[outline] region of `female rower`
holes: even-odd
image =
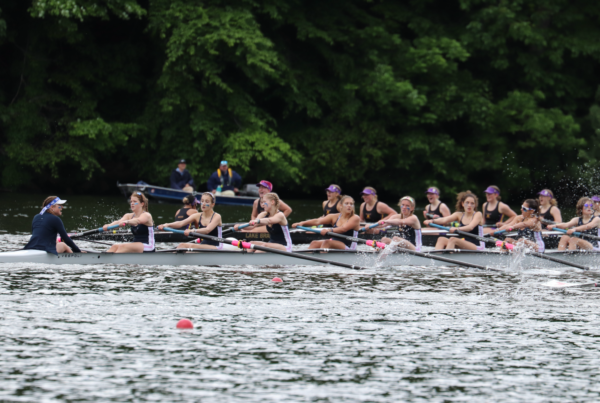
[[[60,253],[81,253],[81,251],[68,235],[61,219],[63,206],[67,200],[62,200],[56,196],[49,196],[43,202],[41,212],[34,217],[32,223],[32,236],[24,249],[29,249],[40,250],[57,255]],[[60,235],[63,242],[57,242],[57,235]]]
[[[341,199],[341,189],[338,185],[332,184],[326,189],[327,200],[322,203],[323,211],[323,217],[329,215],[327,214],[332,214],[337,213],[342,209],[339,203]]]
[[[202,212],[194,214],[183,220],[159,225],[157,228],[162,231],[164,227],[175,228],[186,228],[185,235],[188,236],[190,232],[190,226],[194,225],[198,229],[193,232],[222,238],[222,216],[214,211],[214,207],[216,200],[215,195],[211,192],[204,192],[201,197],[200,204]],[[176,247],[179,249],[189,248],[206,249],[222,249],[222,244],[213,240],[203,239],[200,244],[194,243],[182,243]]]
[[[144,194],[140,192],[134,192],[130,198],[130,206],[133,213],[127,213],[119,220],[103,226],[104,231],[107,231],[109,226],[120,224],[121,225],[129,225],[134,236],[133,243],[115,244],[109,248],[107,252],[118,253],[136,253],[155,252],[155,246],[153,222],[152,217],[148,211],[148,200]]]
[[[570,228],[565,235],[561,237],[558,248],[558,250],[567,250],[567,245],[569,250],[583,249],[586,250],[593,250],[600,247],[600,242],[592,243],[585,239],[570,236],[575,232],[580,232],[596,236],[600,236],[600,217],[594,217],[594,202],[591,198],[585,197],[581,197],[577,203],[576,208],[577,217],[565,223],[548,225],[547,228],[551,230],[555,228],[565,229]]]
[[[270,242],[253,241],[250,243],[260,246],[283,250],[288,252],[292,252],[292,243],[287,220],[285,215],[281,210],[281,202],[277,194],[270,192],[262,196],[262,207],[264,211],[259,214],[256,219],[250,221],[251,227],[258,227],[265,226],[270,235]],[[239,230],[239,224],[235,224],[234,230]],[[254,250],[249,250],[249,252],[254,252]]]
[[[184,207],[180,209],[176,212],[175,217],[176,221],[182,221],[193,215],[198,213],[197,208],[198,200],[194,196],[190,195],[186,195],[182,200]],[[195,221],[193,225],[197,228]]]
[[[514,244],[523,244],[533,248],[537,252],[544,253],[545,245],[541,235],[542,228],[539,216],[540,206],[538,201],[534,199],[528,199],[523,202],[521,208],[522,214],[515,217],[511,223],[505,224],[499,228],[491,232],[491,235],[500,230],[510,232],[514,230],[518,230],[518,234],[516,238],[506,238],[505,241]]]
[[[390,225],[399,227],[398,235],[393,237],[392,239],[385,237],[381,241],[389,245],[392,241],[398,244],[399,247],[407,249],[420,251],[422,246],[421,229],[420,221],[414,213],[415,207],[415,200],[409,196],[405,196],[400,199],[399,204],[401,213],[393,216],[386,220],[381,221],[378,223],[382,226]]]
[[[458,221],[460,225],[458,228],[453,227],[449,228],[451,233],[460,230],[464,232],[468,232],[476,236],[483,236],[483,230],[481,225],[482,217],[482,213],[477,211],[478,205],[478,198],[469,191],[458,193],[456,208],[456,212],[448,216],[424,221],[424,224],[428,225],[432,223],[442,225],[450,223],[454,221]],[[455,237],[449,239],[445,237],[440,236],[436,244],[435,249],[456,249],[483,250],[485,247],[485,243],[474,238],[468,236],[463,239]]]
[[[265,180],[261,180],[257,185],[259,189],[259,199],[254,201],[251,216],[251,220],[255,220],[259,214],[265,211],[264,209],[263,198],[268,193],[272,192],[273,186],[271,182]],[[292,210],[286,203],[279,199],[279,205],[280,211],[284,214],[286,218],[291,214]]]
[[[395,210],[394,210],[386,204],[378,201],[378,197],[376,191],[373,187],[365,187],[361,194],[364,201],[360,207],[360,218],[361,222],[376,222],[388,219],[392,216],[397,214]],[[381,230],[374,230],[370,229],[365,232],[370,233],[379,233]]]
[[[450,210],[447,205],[439,200],[440,192],[438,188],[434,187],[429,187],[426,192],[427,200],[428,198],[429,203],[423,212],[423,214],[426,219],[429,218],[447,217],[451,214]]]
[[[595,214],[600,214],[600,196],[598,195],[594,195],[596,196],[592,196],[591,199],[594,203],[594,205],[593,209]]]
[[[340,201],[341,207],[341,212],[336,214],[330,214],[326,216],[293,224],[292,227],[295,228],[298,226],[307,226],[324,225],[331,226],[334,228],[325,228],[321,230],[321,235],[327,236],[327,233],[332,232],[353,237],[357,237],[360,226],[360,217],[355,214],[355,204],[354,199],[350,196],[343,196]],[[331,249],[352,250],[356,249],[357,243],[350,240],[344,240],[340,238],[332,238],[334,239],[312,241],[308,249],[319,249],[324,248]]]
[[[484,227],[484,233],[490,233],[495,228],[502,226],[504,217],[508,217],[509,220],[517,215],[507,204],[501,202],[500,189],[496,186],[490,186],[484,191],[487,201],[483,204],[482,209],[484,220],[484,224],[488,228]]]
[[[540,218],[544,220],[551,221],[558,223],[562,223],[562,219],[560,210],[557,206],[557,202],[554,196],[552,191],[548,189],[544,189],[538,193],[539,197],[540,209]]]

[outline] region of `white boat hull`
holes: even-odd
[[[117,254],[97,252],[91,253],[59,254],[59,256],[36,250],[23,250],[12,252],[0,252],[0,263],[33,263],[57,265],[137,265],[202,266],[234,266],[243,265],[266,266],[319,265],[323,264],[299,258],[270,253],[248,253],[240,251],[215,250],[187,253],[176,252],[133,254]],[[453,266],[453,264],[439,261],[426,257],[421,257],[400,253],[389,254],[384,258],[376,252],[331,251],[324,253],[300,251],[299,255],[311,256],[336,262],[369,267],[414,266]],[[535,266],[540,267],[566,267],[561,264],[527,255],[519,257],[498,251],[461,251],[459,252],[433,252],[431,256],[439,256],[458,261],[486,266],[492,268],[510,267],[517,258],[521,267]],[[581,253],[549,252],[547,255],[581,265],[596,267],[600,265],[600,253]]]

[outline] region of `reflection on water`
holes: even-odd
[[[511,267],[502,274],[463,269],[417,267],[373,268],[362,273],[335,267],[310,267],[267,268],[251,267],[57,266],[0,263],[0,401],[49,401],[298,402],[319,401],[328,402],[533,401],[596,401],[598,396],[598,291],[594,289],[553,290],[539,286],[553,277],[573,282],[587,282],[591,278],[578,270]],[[0,251],[18,247],[29,238],[25,235],[12,235],[19,230],[12,226],[9,234],[0,233]],[[195,330],[182,332],[174,326],[184,316],[194,321]],[[87,229],[100,224],[95,215]],[[272,283],[273,276],[283,278],[283,283]],[[111,215],[108,210],[90,214]]]

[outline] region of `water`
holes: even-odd
[[[187,402],[413,402],[480,401],[528,402],[598,401],[599,298],[596,289],[553,290],[539,286],[554,277],[573,282],[591,282],[593,278],[576,270],[546,270],[543,265],[533,268],[511,267],[498,274],[452,268],[405,267],[374,268],[362,273],[334,267],[247,267],[51,266],[28,264],[0,265],[0,401],[17,402],[87,401],[92,402],[152,401]],[[78,227],[93,228],[104,223],[98,217],[122,213],[126,206],[121,199],[70,198],[65,220],[68,231]],[[39,209],[34,201],[29,210],[18,208],[3,200],[0,210],[0,251],[25,243],[30,220]],[[194,331],[178,331],[175,322],[184,317],[194,321]],[[230,211],[223,219],[236,221],[248,211]],[[91,218],[75,217],[81,203]],[[272,283],[272,277],[282,277],[283,283]]]

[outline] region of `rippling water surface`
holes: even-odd
[[[557,277],[570,282],[593,282],[594,274],[545,268],[540,267],[508,268],[501,274],[454,268],[401,267],[375,268],[363,272],[327,267],[226,267],[92,266],[60,266],[0,263],[0,400],[20,402],[58,401],[289,402],[362,402],[527,401],[531,402],[597,401],[600,395],[599,364],[598,290],[588,289],[552,290],[540,285]],[[20,247],[29,237],[12,229],[0,235],[0,251]],[[196,326],[192,331],[179,331],[174,327],[180,318],[190,318]],[[273,277],[282,277],[283,283],[272,283]]]

